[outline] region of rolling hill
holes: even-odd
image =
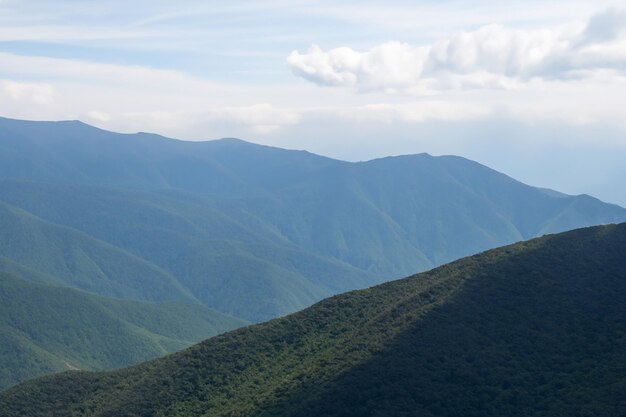
[[[561,415],[576,416],[617,416],[626,411],[624,367],[626,352],[626,224],[581,229],[494,249],[405,279],[329,298],[299,313],[221,335],[169,356],[126,369],[103,373],[70,371],[21,384],[0,394],[0,407],[7,417],[20,416],[279,416],[479,416],[490,415],[527,416]]]
[[[91,370],[98,370],[116,368],[151,359],[189,346],[194,343],[222,332],[242,326],[245,322],[224,315],[197,304],[182,301],[161,303],[119,300],[90,294],[69,288],[35,283],[24,280],[15,275],[1,272],[0,277],[0,373],[0,388],[43,374],[77,368]]]

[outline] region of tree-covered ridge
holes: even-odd
[[[98,370],[116,368],[151,359],[189,346],[198,341],[245,324],[241,321],[210,310],[201,305],[185,302],[168,302],[160,303],[118,300],[90,294],[68,288],[39,284],[23,280],[14,275],[0,272],[0,369],[0,388],[48,373],[73,369]]]
[[[107,373],[70,372],[25,383],[0,394],[0,406],[7,416],[326,416],[477,416],[496,415],[519,416],[561,415],[576,416],[616,416],[626,411],[626,385],[626,224],[581,229],[492,250],[401,280],[329,298],[299,313],[218,336],[184,351],[134,367]]]

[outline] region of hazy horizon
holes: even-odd
[[[500,2],[471,1],[369,2],[306,0],[275,0],[259,3],[236,1],[225,4],[210,2],[129,2],[0,0],[0,115],[16,119],[51,120],[78,119],[104,129],[121,132],[147,131],[186,140],[206,140],[232,136],[256,143],[308,151],[343,160],[364,160],[391,155],[421,153],[457,155],[472,159],[529,184],[573,194],[585,193],[626,207],[626,15],[625,1]]]

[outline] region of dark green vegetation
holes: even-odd
[[[29,282],[0,271],[0,388],[41,374],[77,368],[91,370],[99,370],[124,366],[146,360],[187,347],[196,342],[217,334],[244,325],[242,321],[225,316],[200,305],[186,302],[166,302],[162,303],[116,300],[86,293],[72,289]]]
[[[568,196],[527,186],[476,163],[457,157],[435,157],[425,154],[381,159],[360,163],[347,163],[303,152],[259,146],[234,139],[206,142],[184,142],[147,134],[124,135],[108,132],[77,122],[27,122],[0,118],[0,269],[32,283],[73,288],[111,299],[151,301],[168,310],[176,305],[169,302],[192,303],[250,322],[259,322],[302,309],[323,298],[345,291],[369,286],[441,264],[478,251],[547,233],[590,225],[626,221],[626,210],[586,196]],[[126,353],[113,362],[114,350],[101,349],[90,360],[71,348],[72,334],[87,330],[68,326],[59,329],[59,338],[68,342],[53,349],[33,339],[40,328],[34,322],[30,331],[23,322],[21,342],[16,344],[14,336],[2,332],[0,342],[35,365],[11,380],[59,368],[59,357],[68,358],[88,369],[125,365],[164,351],[153,343],[144,356]],[[190,342],[220,330],[211,325],[188,336],[179,337],[131,320],[141,331]],[[0,369],[16,369],[8,355],[0,360]],[[42,350],[58,358],[42,366]],[[76,314],[68,304],[64,314]]]
[[[626,225],[622,224],[582,229],[545,237],[485,252],[405,279],[329,298],[299,313],[218,336],[181,352],[134,367],[106,373],[68,372],[24,383],[0,394],[0,410],[7,416],[276,416],[620,416],[626,412]]]

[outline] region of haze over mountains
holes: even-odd
[[[0,407],[7,417],[86,416],[100,417],[181,416],[469,416],[619,416],[626,410],[624,368],[626,361],[626,224],[580,229],[491,250],[412,277],[329,298],[299,313],[216,337],[181,352],[134,367],[107,373],[68,372],[24,383],[0,394]]]
[[[15,290],[46,292],[50,284],[87,304],[107,305],[138,300],[159,303],[148,308],[167,309],[172,300],[205,320],[193,328],[206,330],[180,335],[117,315],[111,319],[125,328],[114,336],[124,339],[129,324],[134,335],[139,328],[148,356],[159,354],[248,322],[258,322],[297,311],[331,295],[384,282],[493,247],[545,234],[591,225],[626,221],[626,209],[585,196],[569,196],[528,186],[474,162],[459,157],[418,154],[350,164],[301,151],[272,148],[232,139],[204,142],[185,142],[145,133],[130,135],[108,132],[77,122],[35,122],[0,119],[0,271],[11,273],[0,278]],[[5,336],[22,340],[4,358],[27,357],[40,364],[30,375],[57,369],[63,361],[99,370],[148,358],[130,352],[119,362],[81,356],[85,352],[70,349],[71,339],[54,351],[27,346],[38,323],[20,322],[18,338],[14,317],[4,316]],[[10,372],[4,383],[18,382],[26,374],[2,363]],[[69,315],[80,307],[67,305]],[[140,310],[149,304],[131,304]],[[7,289],[1,297],[12,297]]]

